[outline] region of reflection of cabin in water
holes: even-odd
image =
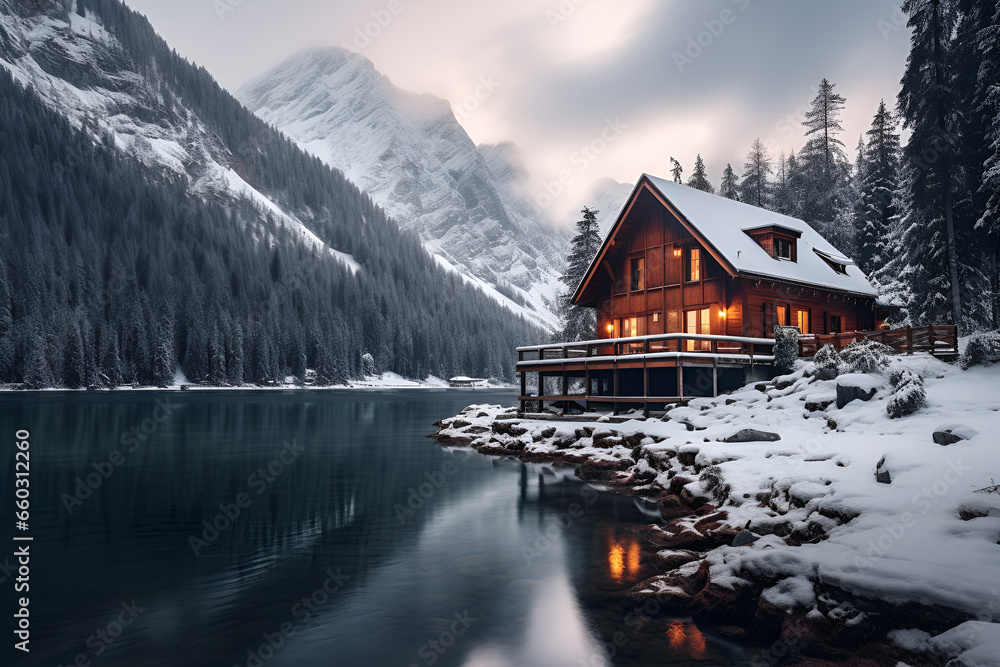
[[[486,385],[487,381],[486,379],[476,378],[471,378],[463,376],[459,376],[449,379],[449,386],[453,388],[469,388],[482,387]]]
[[[575,403],[585,408],[595,403],[641,405],[664,404],[695,395],[715,395],[771,370],[774,326],[796,326],[805,337],[878,330],[887,311],[877,303],[877,293],[860,269],[804,221],[714,195],[644,174],[636,185],[572,299],[574,304],[596,308],[598,328],[595,341],[519,348],[522,411],[526,401]]]

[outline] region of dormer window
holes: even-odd
[[[777,258],[791,261],[793,258],[793,251],[792,253],[793,243],[791,240],[780,238],[774,238],[774,254]]]
[[[851,260],[847,258],[831,254],[814,248],[814,252],[829,266],[837,273],[847,275],[847,267],[854,264]]]
[[[763,227],[742,230],[748,235],[766,252],[774,259],[788,261],[797,262],[797,239],[801,238],[802,231],[780,225],[771,225]]]

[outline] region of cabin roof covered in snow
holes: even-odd
[[[754,206],[735,201],[650,175],[643,174],[616,218],[589,270],[573,297],[574,302],[580,297],[584,287],[603,257],[611,239],[623,222],[630,204],[646,184],[670,208],[691,231],[728,263],[727,270],[745,278],[762,278],[811,286],[875,298],[878,293],[858,267],[804,221]],[[746,232],[767,227],[778,227],[801,233],[797,241],[797,261],[775,259]],[[845,273],[836,271],[827,260],[843,264]]]

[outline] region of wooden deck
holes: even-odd
[[[521,382],[520,403],[523,412],[531,402],[541,410],[544,403],[560,403],[567,407],[575,404],[587,410],[594,404],[607,404],[618,414],[621,405],[640,405],[647,414],[651,406],[680,402],[696,396],[717,396],[720,389],[720,371],[726,386],[733,384],[736,370],[741,380],[746,378],[745,370],[761,366],[770,367],[773,361],[774,339],[673,333],[636,337],[543,345],[518,348],[517,369]],[[528,374],[533,374],[535,381],[529,382]]]
[[[773,376],[774,339],[673,333],[637,337],[519,347],[517,369],[520,381],[520,411],[525,412],[531,407],[542,413],[545,403],[554,403],[566,410],[575,409],[589,410],[596,405],[603,405],[618,414],[623,406],[641,407],[647,416],[651,410],[699,396],[715,396],[751,381]],[[799,337],[799,356],[809,358],[828,343],[840,350],[859,337],[875,339],[902,353],[927,352],[944,358],[958,355],[957,327],[950,325],[825,335],[807,334]]]
[[[800,357],[812,357],[819,349],[828,344],[832,344],[838,351],[859,337],[869,338],[887,345],[896,351],[902,353],[927,352],[936,356],[953,357],[958,355],[958,333],[956,325],[935,325],[923,327],[909,327],[897,329],[824,335],[812,334],[800,335]]]

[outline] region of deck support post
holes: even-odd
[[[618,399],[619,395],[619,370],[616,364],[613,373],[613,397]],[[616,417],[620,412],[619,408],[620,404],[616,401],[614,401],[613,413]]]
[[[718,397],[718,357],[713,358],[713,398]]]
[[[526,371],[522,371],[518,373],[520,381],[520,395],[522,398],[519,403],[520,403],[520,409],[519,414],[522,415],[525,413],[526,405],[526,401],[523,397],[527,396],[526,391]]]
[[[591,394],[591,384],[589,368],[588,366],[585,366],[585,372],[584,411],[587,412],[590,410],[590,403],[589,398]]]
[[[562,375],[562,389],[561,394],[564,399],[566,399],[569,395],[568,388],[568,373],[564,364]],[[562,402],[562,408],[563,412],[567,412],[569,401],[565,400]]]
[[[912,356],[913,352],[913,331],[912,327],[908,326],[906,330],[907,336],[907,354]]]
[[[684,397],[683,370],[682,363],[682,359],[678,357],[676,366],[677,372],[677,394],[680,400],[683,401]]]
[[[649,418],[649,408],[648,397],[650,396],[649,385],[649,368],[644,360],[643,365],[644,394],[643,395],[644,401],[643,405],[645,418]]]

